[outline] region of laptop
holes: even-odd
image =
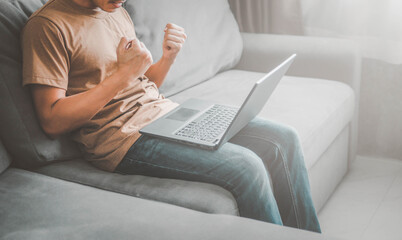
[[[140,130],[141,134],[153,136],[209,150],[215,150],[228,141],[259,114],[274,90],[296,57],[295,53],[263,77],[257,81],[240,108],[236,107],[218,104],[208,101],[191,98],[171,111]]]

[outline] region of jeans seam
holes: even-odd
[[[280,147],[272,140],[271,139],[262,137],[249,135],[243,135],[245,134],[241,135],[237,135],[240,137],[242,136],[246,137],[250,137],[254,138],[268,142],[272,143],[279,151],[280,154],[285,168],[286,176],[288,182],[288,186],[290,190],[290,194],[292,199],[292,202],[294,209],[296,220],[297,227],[300,228],[299,216],[298,211],[297,204],[295,204],[295,198],[293,192],[293,187],[290,180],[289,175],[289,169],[286,163],[286,161],[284,161],[284,155]]]

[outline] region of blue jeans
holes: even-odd
[[[228,142],[215,151],[205,150],[165,140],[147,136],[143,136],[133,144],[120,164],[116,167],[116,172],[127,174],[134,174],[165,178],[169,178],[203,182],[218,185],[232,193],[237,202],[240,216],[312,231],[321,232],[315,209],[311,198],[309,182],[301,148],[297,134],[291,128],[266,120],[257,118],[252,121]],[[270,183],[271,178],[273,189]]]

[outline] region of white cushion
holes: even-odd
[[[310,169],[344,127],[351,121],[354,109],[354,92],[348,85],[339,82],[319,79],[284,76],[280,83],[259,115],[261,117],[286,124],[295,128],[298,133],[303,146],[307,168]],[[231,70],[219,74],[210,80],[171,97],[172,100],[180,103],[191,97],[210,100],[220,103],[240,106],[248,94],[255,82],[265,74],[238,70]]]
[[[241,56],[243,47],[242,40],[237,23],[234,18],[227,0],[171,0],[167,1],[153,0],[131,0],[126,2],[126,8],[133,20],[138,38],[143,42],[153,55],[154,62],[159,60],[162,55],[162,43],[164,36],[164,29],[167,23],[172,22],[185,28],[188,38],[170,71],[160,91],[168,96],[215,76],[219,72],[231,68],[236,65]]]

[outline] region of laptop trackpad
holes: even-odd
[[[180,121],[185,121],[192,117],[200,111],[198,110],[186,108],[180,108],[180,109],[168,116],[167,119],[170,119]]]

